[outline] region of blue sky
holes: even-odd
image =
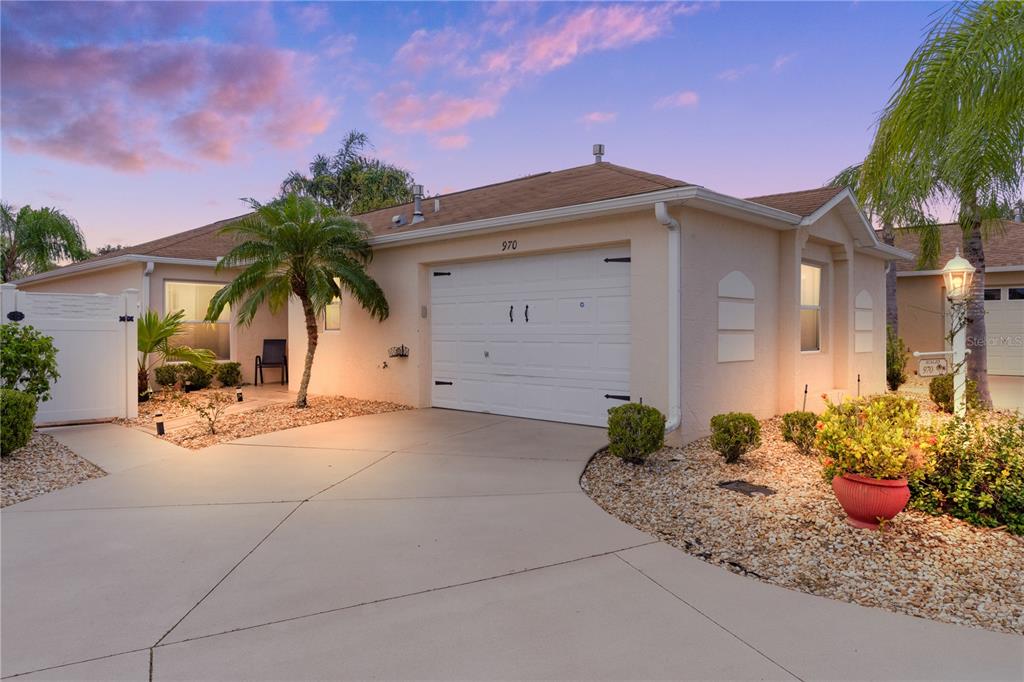
[[[303,169],[314,153],[332,151],[349,128],[368,132],[380,156],[409,168],[431,193],[443,192],[590,162],[590,144],[603,141],[610,161],[683,179],[731,194],[747,196],[819,186],[837,171],[861,158],[869,143],[874,120],[940,3],[723,3],[660,4],[506,3],[169,3],[135,4],[5,2],[2,6],[3,88],[2,197],[11,204],[55,205],[79,220],[90,244],[135,243],[237,214],[244,209],[238,197],[270,198],[289,169]]]

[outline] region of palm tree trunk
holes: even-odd
[[[981,221],[976,218],[963,234],[962,244],[964,257],[976,268],[967,307],[966,343],[970,352],[967,357],[967,377],[977,383],[978,395],[983,408],[991,409],[992,404],[987,373],[987,339],[984,300],[985,276],[985,259],[981,231]]]
[[[301,408],[307,407],[307,392],[310,379],[314,356],[318,341],[318,327],[316,317],[308,297],[302,296],[300,298],[305,318],[307,337],[307,348],[303,373],[296,401],[296,407]]]
[[[894,261],[889,261],[886,266],[886,320],[887,326],[892,328],[895,335],[898,336],[898,308],[896,291],[897,281],[897,272]],[[882,242],[893,247],[895,241],[895,229],[890,221],[884,221],[882,228]]]

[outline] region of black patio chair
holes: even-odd
[[[281,385],[286,384],[288,380],[288,370],[286,350],[286,339],[264,339],[262,354],[255,357],[254,384],[264,383],[263,368],[281,368]]]

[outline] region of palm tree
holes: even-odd
[[[57,209],[48,207],[34,209],[27,205],[16,211],[11,204],[0,201],[0,278],[4,282],[53,269],[60,260],[78,261],[92,256],[85,246],[84,236],[75,221]]]
[[[382,321],[388,317],[389,307],[381,287],[365,272],[373,251],[367,241],[368,232],[362,224],[307,196],[290,194],[266,205],[249,199],[253,212],[221,231],[238,237],[239,242],[217,265],[218,271],[230,268],[244,268],[233,280],[214,295],[208,308],[207,320],[216,320],[226,305],[237,305],[237,320],[248,325],[265,302],[273,313],[285,306],[292,294],[299,300],[304,316],[308,342],[303,373],[295,405],[300,408],[307,407],[307,393],[318,336],[317,320],[328,304],[346,290],[375,318]]]
[[[293,170],[281,184],[282,196],[294,193],[311,197],[346,214],[358,214],[411,201],[412,176],[404,169],[364,155],[364,150],[373,148],[366,134],[353,130],[346,136],[338,150],[333,156],[317,155],[309,165],[309,176]]]
[[[184,311],[169,313],[162,318],[154,310],[147,310],[139,319],[137,324],[138,336],[138,391],[141,396],[149,391],[149,373],[156,364],[171,361],[188,362],[205,370],[211,369],[215,362],[215,354],[209,349],[194,349],[187,346],[171,344],[173,337],[180,333],[184,325]]]
[[[1019,201],[1024,183],[1024,2],[988,2],[955,5],[935,21],[924,41],[912,55],[893,94],[879,120],[878,129],[860,175],[861,191],[875,204],[903,210],[937,201],[954,206],[963,231],[962,254],[977,268],[967,309],[968,376],[977,382],[982,403],[991,406],[987,374],[986,324],[984,314],[985,258],[982,237],[999,227],[1000,207]],[[922,229],[922,259],[936,265],[939,241],[935,225]]]

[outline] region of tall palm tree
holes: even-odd
[[[79,261],[93,255],[86,249],[84,236],[74,220],[57,209],[48,207],[34,209],[27,205],[16,211],[11,204],[0,201],[0,278],[4,282],[53,269],[60,260]]]
[[[963,231],[962,254],[977,268],[967,309],[968,375],[977,382],[982,403],[991,406],[987,374],[986,324],[984,314],[985,258],[982,237],[999,227],[1000,207],[1020,200],[1024,181],[1024,3],[990,1],[958,4],[935,20],[927,36],[909,60],[895,91],[879,119],[878,129],[860,175],[863,192],[872,202],[904,209],[937,201],[954,206]],[[938,229],[933,226],[922,232],[922,259],[934,264],[938,255]]]
[[[404,169],[367,156],[364,152],[372,147],[366,134],[355,130],[349,132],[334,156],[317,155],[309,165],[309,174],[305,175],[297,171],[291,171],[281,185],[282,196],[293,193],[309,196],[346,214],[356,214],[411,201],[412,176]]]
[[[235,235],[239,242],[217,265],[218,271],[230,268],[244,268],[233,281],[217,292],[211,300],[207,315],[208,321],[217,319],[226,305],[236,306],[238,322],[248,325],[265,302],[273,313],[284,307],[292,294],[299,300],[304,315],[307,337],[307,350],[296,406],[302,408],[307,407],[307,393],[318,336],[318,318],[330,302],[347,290],[373,317],[382,321],[388,317],[389,307],[383,291],[365,270],[373,257],[365,226],[308,196],[291,194],[266,204],[250,199],[252,213],[223,229],[222,233]]]

